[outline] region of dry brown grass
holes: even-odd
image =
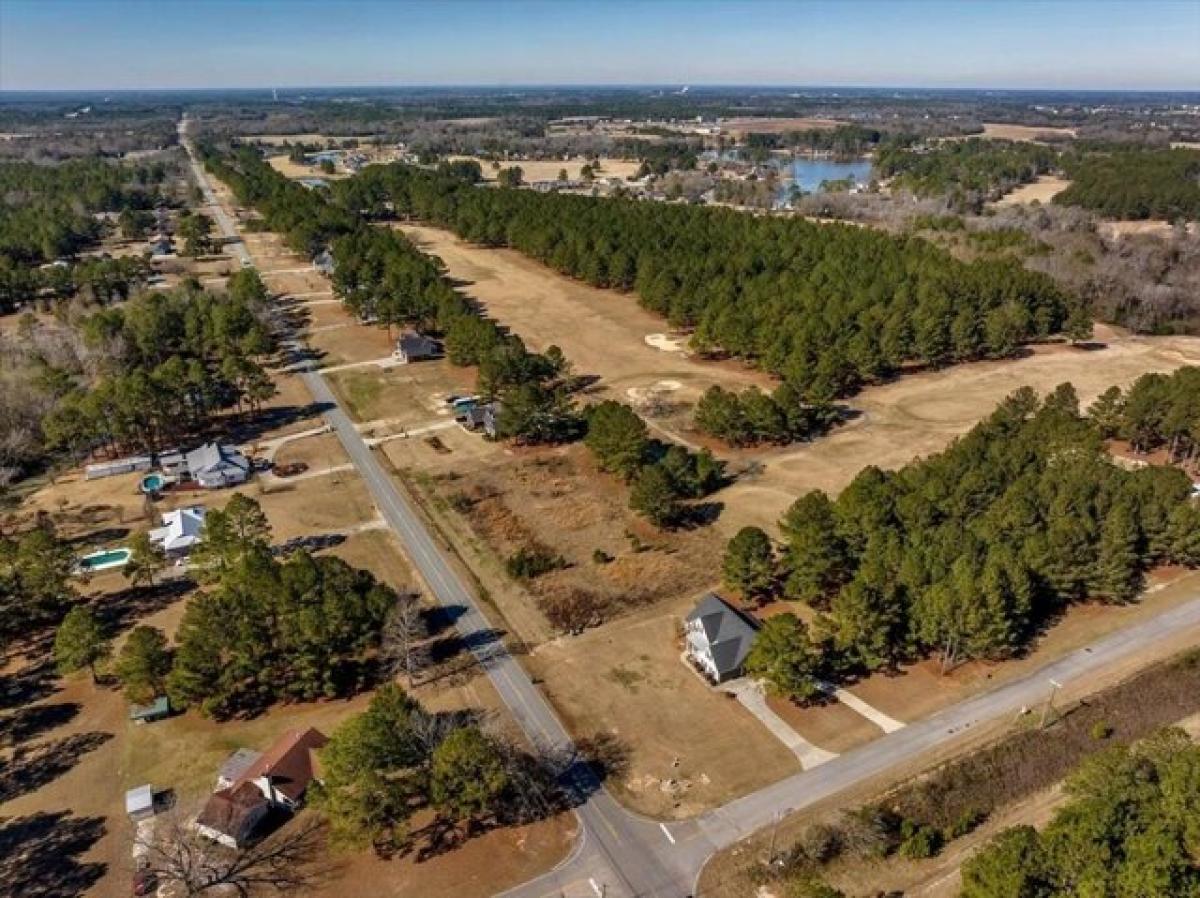
[[[568,567],[536,578],[526,585],[550,620],[565,628],[594,624],[633,607],[676,596],[694,594],[708,585],[713,577],[713,561],[722,552],[722,540],[711,527],[664,534],[645,524],[627,508],[627,488],[616,479],[598,470],[582,445],[561,449],[522,451],[514,462],[440,481],[438,493],[450,505],[462,508],[474,530],[501,560],[522,548],[541,546],[565,558]],[[598,566],[591,558],[598,548],[615,560]],[[637,552],[631,534],[644,550]]]
[[[1044,204],[1049,203],[1053,197],[1067,188],[1071,182],[1066,179],[1052,175],[1042,175],[1032,182],[1020,186],[1007,194],[995,203],[996,206],[1006,206],[1031,203],[1035,201]]]
[[[451,418],[451,413],[444,400],[451,395],[461,395],[474,392],[474,370],[455,367],[444,360],[433,360],[381,369],[373,366],[332,373],[326,378],[355,421],[393,420],[399,425],[413,427]]]
[[[1072,138],[1076,136],[1076,129],[1067,127],[1054,127],[1030,126],[1002,123],[983,123],[983,136],[988,138],[1018,141],[1043,141],[1049,138]]]
[[[691,609],[693,598],[685,598],[668,606],[630,616],[603,628],[543,645],[525,660],[529,669],[543,680],[547,695],[577,738],[609,733],[629,750],[629,767],[617,782],[609,782],[617,798],[639,812],[669,818],[683,818],[719,805],[799,770],[798,760],[735,700],[708,687],[680,658],[681,647],[677,635],[680,618]]]
[[[525,182],[558,180],[561,171],[566,170],[568,179],[577,180],[581,179],[581,170],[584,165],[589,164],[587,159],[552,160],[522,160],[504,161],[500,163],[500,168],[521,167]],[[642,164],[637,160],[628,160],[602,157],[596,175],[598,180],[612,177],[632,179]],[[499,169],[494,168],[491,161],[471,156],[450,156],[451,160],[472,160],[480,163],[484,180],[495,181],[499,173]]]
[[[306,464],[310,470],[318,470],[348,464],[350,460],[336,434],[329,433],[292,440],[282,445],[275,454],[274,461],[276,466],[300,463]],[[280,478],[285,484],[289,478]]]
[[[1111,385],[1128,385],[1144,372],[1170,372],[1185,364],[1200,364],[1200,337],[1138,337],[1098,325],[1096,339],[1104,348],[1088,350],[1062,345],[1038,346],[1015,360],[978,362],[900,378],[889,384],[865,389],[849,403],[862,414],[858,419],[813,442],[764,453],[722,453],[744,463],[756,463],[756,469],[716,497],[727,504],[719,523],[728,533],[748,524],[772,529],[791,503],[807,490],[820,489],[836,493],[868,464],[891,470],[941,450],[992,411],[1002,399],[1020,387],[1029,386],[1045,394],[1066,380],[1074,384],[1084,407]]]

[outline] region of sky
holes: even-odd
[[[1200,89],[1200,0],[638,0],[119,0],[0,0],[0,90],[449,85],[646,84],[1124,89]]]

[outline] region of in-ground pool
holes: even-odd
[[[141,483],[141,492],[149,494],[161,491],[165,485],[166,481],[163,475],[156,473],[151,473],[142,478]]]
[[[97,551],[81,557],[78,562],[79,569],[86,572],[94,572],[124,566],[128,561],[131,555],[131,549],[122,547],[117,549]]]

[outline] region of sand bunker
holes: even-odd
[[[639,406],[647,404],[661,398],[665,395],[679,390],[683,386],[679,381],[671,380],[660,380],[653,384],[643,387],[631,387],[626,390],[627,395],[634,404]]]
[[[684,352],[686,347],[686,338],[680,337],[673,337],[667,334],[661,333],[653,333],[645,336],[645,342],[652,347],[667,352]]]

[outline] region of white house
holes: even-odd
[[[187,555],[200,537],[203,527],[205,508],[197,505],[172,511],[163,515],[163,526],[149,531],[149,539],[161,546],[168,556],[177,557]]]
[[[235,448],[213,442],[204,445],[186,454],[186,463],[190,478],[204,488],[216,488],[243,483],[250,477],[251,463]]]
[[[709,592],[685,619],[686,654],[693,664],[713,682],[720,683],[741,675],[744,662],[757,635],[758,624],[715,594]]]

